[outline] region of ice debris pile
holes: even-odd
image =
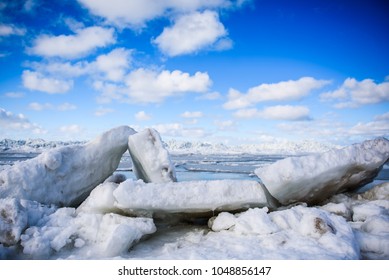
[[[389,258],[389,183],[384,183],[363,194],[344,194],[345,191],[355,190],[373,180],[389,157],[389,140],[379,138],[350,146],[340,150],[331,150],[324,153],[299,157],[291,157],[255,170],[259,181],[225,180],[177,182],[174,167],[157,131],[150,129],[138,132],[127,126],[121,126],[107,132],[88,143],[56,148],[44,152],[35,158],[10,166],[0,172],[0,258],[44,259],[49,258],[109,258],[114,257],[137,258],[215,258],[328,259]],[[153,250],[152,255],[144,256],[145,252],[150,252],[146,240],[130,251],[135,243],[152,234],[158,240],[158,226],[196,219],[207,219],[209,228],[185,232],[172,247],[162,241]],[[132,160],[136,181],[114,173],[123,154],[128,150]],[[240,246],[235,244],[238,237]]]

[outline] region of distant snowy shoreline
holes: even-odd
[[[325,152],[331,149],[343,147],[336,145],[305,140],[306,141],[296,142],[288,141],[280,142],[252,144],[228,145],[221,143],[212,143],[197,141],[193,142],[189,141],[171,139],[164,141],[164,143],[169,152],[175,154],[185,154],[189,153],[196,154],[270,154],[294,155]],[[0,142],[0,152],[41,152],[44,150],[59,147],[74,145],[85,144],[87,141],[48,141],[41,139],[15,140],[10,139],[2,139]]]

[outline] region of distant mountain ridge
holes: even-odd
[[[281,154],[294,155],[312,153],[321,153],[336,148],[342,148],[339,146],[312,141],[307,140],[299,142],[286,141],[282,142],[269,142],[254,144],[244,144],[232,146],[221,143],[212,143],[197,141],[193,142],[189,141],[182,141],[173,139],[171,140],[164,141],[165,146],[169,152],[179,154],[193,153],[194,154],[266,154]],[[0,151],[17,152],[42,152],[42,150],[71,145],[83,144],[87,141],[48,141],[40,139],[14,140],[10,139],[2,139],[0,142]]]

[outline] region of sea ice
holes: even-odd
[[[370,182],[375,178],[382,167],[389,158],[389,141],[384,138],[377,138],[377,139],[366,141],[360,144],[355,144],[339,150],[333,150],[320,154],[297,157],[290,157],[276,162],[270,165],[259,168],[255,170],[255,174],[259,177],[271,194],[281,203],[285,205],[297,202],[305,202],[311,204],[319,203],[334,194],[341,192],[358,188]]]
[[[138,179],[142,179],[144,182],[148,183],[152,182],[157,183],[172,182],[177,181],[174,166],[171,161],[168,151],[164,147],[160,136],[156,130],[150,128],[140,132],[129,136],[128,141],[128,148],[133,164],[133,170]]]
[[[54,204],[62,206],[74,206],[80,204],[89,194],[92,189],[102,182],[114,172],[117,168],[123,153],[127,150],[128,146],[127,144],[129,135],[136,133],[133,129],[127,126],[121,126],[106,132],[100,136],[84,145],[78,145],[62,147],[46,151],[34,158],[23,162],[19,162],[12,166],[0,171],[0,198],[14,198],[32,200],[47,204]]]
[[[140,216],[157,216],[168,213],[188,213],[208,216],[212,215],[213,211],[230,211],[244,209],[251,207],[270,207],[263,187],[257,182],[249,180],[225,180],[203,181],[193,181],[162,183],[145,183],[141,180],[135,181],[129,179],[118,185],[114,183],[109,183],[101,184],[92,191],[90,195],[78,209],[79,212],[117,212]]]
[[[76,214],[75,208],[68,208],[64,207],[59,209],[52,214],[40,220],[36,226],[29,227],[21,237],[21,244],[25,258],[40,259],[46,259],[62,257],[82,259],[92,259],[112,257],[120,255],[129,249],[131,245],[141,239],[142,236],[153,233],[156,229],[152,219],[146,218],[132,218],[119,215],[112,213],[105,214],[95,213],[82,213]]]

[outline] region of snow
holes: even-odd
[[[101,183],[115,171],[118,166],[123,153],[127,150],[127,143],[129,135],[134,134],[134,130],[127,126],[123,126],[112,129],[93,140],[83,145],[78,145],[62,147],[49,150],[30,160],[16,163],[16,164],[0,171],[0,198],[4,198],[11,197],[41,202],[47,204],[55,204],[63,206],[72,206],[81,203],[88,195],[92,189]]]
[[[70,257],[75,255],[79,258],[104,258],[117,256],[126,251],[144,235],[153,233],[156,229],[152,219],[144,218],[131,218],[111,213],[107,214],[100,214],[82,213],[77,215],[74,208],[60,208],[54,213],[44,218],[35,226],[28,228],[21,237],[21,245],[23,248],[24,257],[30,259],[45,259],[55,254]]]
[[[337,150],[335,149],[314,155],[295,157],[264,165],[256,170],[257,178],[253,177],[249,180],[196,180],[175,182],[174,167],[169,156],[168,148],[155,130],[148,129],[137,133],[129,127],[123,126],[109,131],[89,143],[57,147],[44,151],[38,156],[23,162],[19,162],[0,171],[0,259],[238,259],[389,259],[389,183],[386,177],[354,192],[349,189],[363,185],[374,178],[388,158],[389,148],[388,141],[381,138]],[[128,179],[122,174],[113,172],[118,168],[120,157],[129,149],[135,168],[143,167],[140,179]],[[256,163],[231,154],[228,158],[230,166],[244,164],[255,169]],[[275,188],[268,178],[287,179],[293,180],[282,190]],[[208,157],[204,161],[208,168],[217,167],[221,157]],[[185,164],[185,157],[181,157],[181,165]],[[280,206],[274,197],[285,205]]]
[[[366,141],[360,144],[355,144],[339,150],[331,150],[327,152],[319,154],[297,157],[290,157],[276,162],[270,165],[259,168],[255,170],[255,174],[259,177],[271,194],[281,203],[285,205],[297,202],[306,202],[311,204],[315,204],[332,195],[339,192],[356,189],[372,181],[389,158],[389,141],[384,138],[377,138],[377,139]]]
[[[143,181],[148,183],[152,182],[159,183],[177,181],[174,167],[170,159],[169,153],[164,147],[160,136],[156,130],[152,129],[147,129],[143,131],[129,136],[128,141],[128,149],[132,159],[134,172],[138,179],[142,179]]]

